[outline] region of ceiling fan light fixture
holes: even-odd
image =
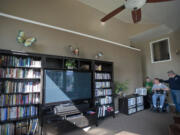
[[[136,23],[140,22],[141,20],[142,13],[141,12],[141,8],[147,3],[155,3],[162,2],[175,1],[173,0],[124,0],[124,4],[114,10],[108,14],[103,18],[102,17],[101,22],[104,22],[110,19],[121,12],[125,9],[126,9],[126,8],[131,10],[132,14],[133,22]]]
[[[124,4],[127,9],[135,10],[134,9],[136,8],[136,10],[141,8],[145,5],[147,0],[127,0],[127,2],[126,0]]]
[[[101,25],[103,25],[104,27],[105,23],[104,21],[103,21],[101,21]]]

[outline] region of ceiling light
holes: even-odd
[[[105,25],[105,22],[101,22],[102,25]]]

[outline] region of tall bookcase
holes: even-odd
[[[19,52],[15,51],[5,50],[0,50],[0,133],[10,135],[24,135],[31,131],[33,132],[34,127],[37,127],[36,132],[38,135],[41,134],[41,129],[43,125],[43,115],[42,111],[44,98],[43,87],[43,73],[45,69],[66,70],[76,71],[83,72],[92,72],[92,79],[91,86],[92,97],[90,100],[90,109],[95,110],[95,118],[98,118],[92,122],[105,118],[109,116],[115,116],[114,111],[114,102],[113,79],[113,63],[111,62],[95,60],[78,58],[67,57],[51,55],[32,53]],[[66,66],[66,61],[73,60],[75,61],[75,68],[69,70]]]
[[[0,133],[3,135],[24,135],[31,132],[35,132],[32,129],[38,125],[38,117],[41,92],[41,57],[38,57],[34,55],[28,55],[24,53],[13,52],[9,51],[0,51]]]
[[[113,82],[113,64],[112,62],[96,61],[94,63],[94,88],[93,86],[94,92],[94,102],[97,109],[97,118],[100,119],[110,116],[115,116],[114,109],[114,99]]]

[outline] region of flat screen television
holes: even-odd
[[[49,104],[53,104],[65,102],[73,102],[83,100],[91,99],[91,73],[89,72],[78,72],[74,71],[58,70],[45,70],[44,87],[45,91],[44,92],[44,104],[48,105]]]

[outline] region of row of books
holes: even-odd
[[[40,82],[36,82],[30,81],[31,82],[13,81],[5,81],[4,84],[4,88],[2,88],[4,91],[4,93],[25,93],[36,92],[40,92],[41,88]]]
[[[0,125],[0,135],[34,135],[35,132],[37,128],[38,120],[39,119],[30,119],[32,120],[22,121],[24,122],[10,123]]]
[[[0,111],[0,119],[1,121],[12,120],[22,118],[37,116],[38,114],[38,107],[34,106],[30,106],[26,107],[15,107],[1,108]]]
[[[99,80],[104,79],[108,79],[106,80],[111,79],[111,75],[108,73],[95,73],[95,79]]]
[[[107,116],[109,113],[114,111],[113,107],[111,106],[102,106],[98,108],[98,118]]]
[[[101,96],[105,96],[112,95],[112,89],[96,89],[95,91],[95,95],[96,97]]]
[[[3,106],[7,106],[20,105],[24,105],[29,104],[27,105],[32,104],[39,104],[40,102],[40,94],[36,93],[37,94],[32,94],[24,95],[20,94],[6,95],[0,95],[0,104],[1,108]]]
[[[0,66],[6,66],[21,67],[41,67],[41,61],[39,60],[34,60],[34,59],[29,57],[25,58],[12,56],[0,56]]]
[[[14,128],[15,130],[15,125],[11,123],[7,123],[7,124],[0,125],[0,135],[14,135],[15,134],[14,131],[15,131]]]
[[[95,82],[95,88],[109,88],[111,85],[112,84],[108,81],[104,81],[106,82]]]
[[[107,96],[103,98],[96,99],[96,103],[101,105],[110,104],[112,103],[112,97],[111,96]]]
[[[3,69],[5,68],[0,68],[0,78],[40,78],[40,71],[36,71],[32,69],[25,69],[13,68],[9,68]]]

